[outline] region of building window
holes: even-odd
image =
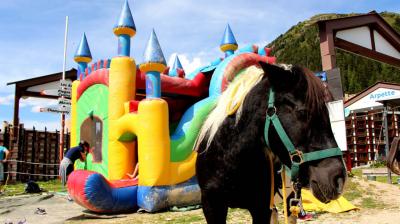
[[[90,144],[91,148],[91,152],[93,157],[93,162],[101,162],[102,160],[102,129],[103,124],[101,120],[97,117],[93,116],[88,118],[82,123],[80,133],[80,139],[86,141]]]

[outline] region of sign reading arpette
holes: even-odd
[[[387,91],[374,92],[369,95],[369,99],[372,100],[379,100],[383,98],[391,97],[395,96],[396,92],[393,90],[385,90]]]

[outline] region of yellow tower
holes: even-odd
[[[127,173],[131,173],[136,162],[134,159],[134,142],[130,141],[126,142],[120,140],[121,135],[118,135],[119,132],[115,131],[119,128],[118,121],[125,113],[124,105],[134,99],[136,91],[136,64],[134,59],[130,58],[130,39],[136,32],[136,28],[131,13],[128,2],[125,1],[120,17],[113,30],[119,41],[118,48],[118,57],[114,57],[111,61],[109,75],[109,146],[108,144],[109,156],[109,180],[115,180],[125,178]]]

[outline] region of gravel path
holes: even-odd
[[[94,223],[98,224],[109,223],[149,223],[153,224],[164,223],[205,223],[201,209],[185,212],[165,212],[154,214],[137,214],[105,215],[97,215],[88,213],[81,207],[75,203],[67,201],[66,196],[49,194],[44,194],[40,195],[28,195],[0,198],[0,223],[7,221],[11,221],[15,224],[22,220],[26,219],[26,223],[33,224],[40,223]],[[361,210],[338,214],[323,213],[315,215],[314,220],[305,223],[314,224],[396,224],[400,223],[400,187],[397,185],[391,185],[374,181],[369,181],[355,176],[352,180],[363,194],[352,201]],[[247,211],[239,209],[233,209],[229,211],[228,223],[251,223],[251,219]],[[37,208],[41,208],[46,210],[47,214],[43,215],[34,214]],[[370,199],[372,204],[366,205],[366,199]]]

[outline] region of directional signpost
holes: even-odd
[[[70,110],[71,106],[71,100],[66,98],[58,98],[58,104],[60,108],[65,108],[65,110]]]
[[[69,98],[70,100],[71,96],[71,92],[72,84],[70,80],[60,80],[60,84],[58,92],[58,96],[60,97]]]
[[[72,84],[71,80],[60,80],[60,87],[71,89],[72,88]]]
[[[71,92],[72,84],[70,80],[60,80],[60,85],[58,91],[58,97],[59,95],[58,102],[58,107],[52,107],[40,108],[40,112],[60,113],[63,114],[69,114],[71,109],[71,102],[70,97],[71,99]]]
[[[63,110],[59,109],[61,108],[53,107],[43,107],[45,108],[40,108],[40,112],[45,112],[56,113],[60,113],[69,114],[69,111]]]
[[[59,89],[58,92],[58,96],[67,98],[71,98],[71,90],[69,89],[70,90],[64,89]]]
[[[71,96],[71,92],[72,84],[70,80],[60,80],[60,86],[58,92],[59,97],[58,99],[59,111],[61,111],[63,113],[69,114],[71,107],[71,99],[70,101]]]

